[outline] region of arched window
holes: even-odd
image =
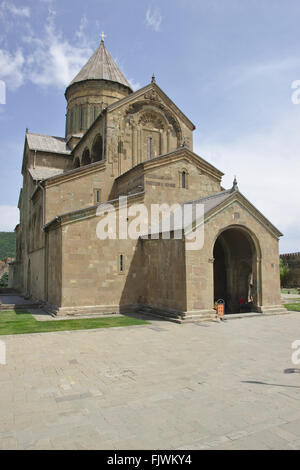
[[[102,160],[103,154],[103,142],[102,137],[100,134],[96,136],[93,143],[91,155],[92,157],[92,163]]]
[[[187,183],[186,178],[186,172],[184,171],[182,171],[181,178],[181,186],[182,188],[186,188]]]
[[[89,149],[86,148],[83,153],[82,156],[82,165],[87,165],[91,163],[91,161]]]

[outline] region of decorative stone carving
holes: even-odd
[[[157,129],[162,129],[165,127],[163,122],[159,116],[159,115],[156,114],[152,112],[145,112],[141,117],[139,121],[140,124],[144,126],[151,125],[151,127],[153,127]]]
[[[147,100],[156,101],[160,101],[160,97],[159,97],[158,93],[153,90],[148,91],[150,92],[145,93],[144,98]]]

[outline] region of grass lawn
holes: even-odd
[[[286,294],[288,293],[293,294],[298,294],[298,290],[295,288],[281,288],[281,293]]]
[[[63,331],[78,330],[127,326],[149,324],[145,321],[127,316],[100,318],[72,319],[68,320],[37,321],[30,313],[21,310],[19,311],[0,311],[0,335],[53,332],[58,331]]]
[[[292,303],[288,304],[284,304],[284,306],[287,310],[292,311],[296,311],[300,312],[300,303]]]

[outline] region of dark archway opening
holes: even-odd
[[[103,142],[102,137],[101,135],[97,135],[94,141],[92,148],[92,155],[91,153],[93,163],[98,161],[102,160],[103,154]]]
[[[225,302],[225,310],[227,314],[238,313],[246,313],[257,310],[258,302],[257,285],[257,255],[255,245],[249,234],[244,230],[237,228],[229,228],[220,234],[215,243],[214,250],[214,302],[222,298]]]
[[[74,162],[74,168],[79,168],[80,166],[80,159],[77,157]]]
[[[90,153],[88,149],[85,149],[82,156],[82,165],[87,165],[91,163]]]

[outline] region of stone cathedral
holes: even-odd
[[[178,322],[209,320],[215,317],[214,302],[219,299],[224,299],[227,313],[252,311],[264,313],[284,313],[280,299],[279,254],[278,243],[281,232],[243,196],[235,180],[231,189],[224,189],[221,182],[223,173],[193,151],[193,133],[195,126],[157,84],[154,77],[148,85],[134,92],[107,50],[102,38],[99,48],[65,90],[67,104],[65,137],[48,136],[26,131],[22,168],[23,184],[19,197],[20,223],[16,226],[17,242],[16,260],[10,267],[10,284],[25,296],[41,303],[44,309],[57,315],[108,314],[138,312],[149,313]],[[140,204],[150,208],[152,204],[202,204],[204,208],[204,244],[198,249],[188,250],[186,237],[177,238],[171,233],[169,238],[164,237],[163,228],[155,237],[145,235],[135,239],[123,239],[117,236],[101,239],[97,236],[98,210],[105,203],[110,202],[117,214],[120,209],[120,196],[127,196],[128,209],[134,205]],[[196,217],[192,226],[198,226]]]

